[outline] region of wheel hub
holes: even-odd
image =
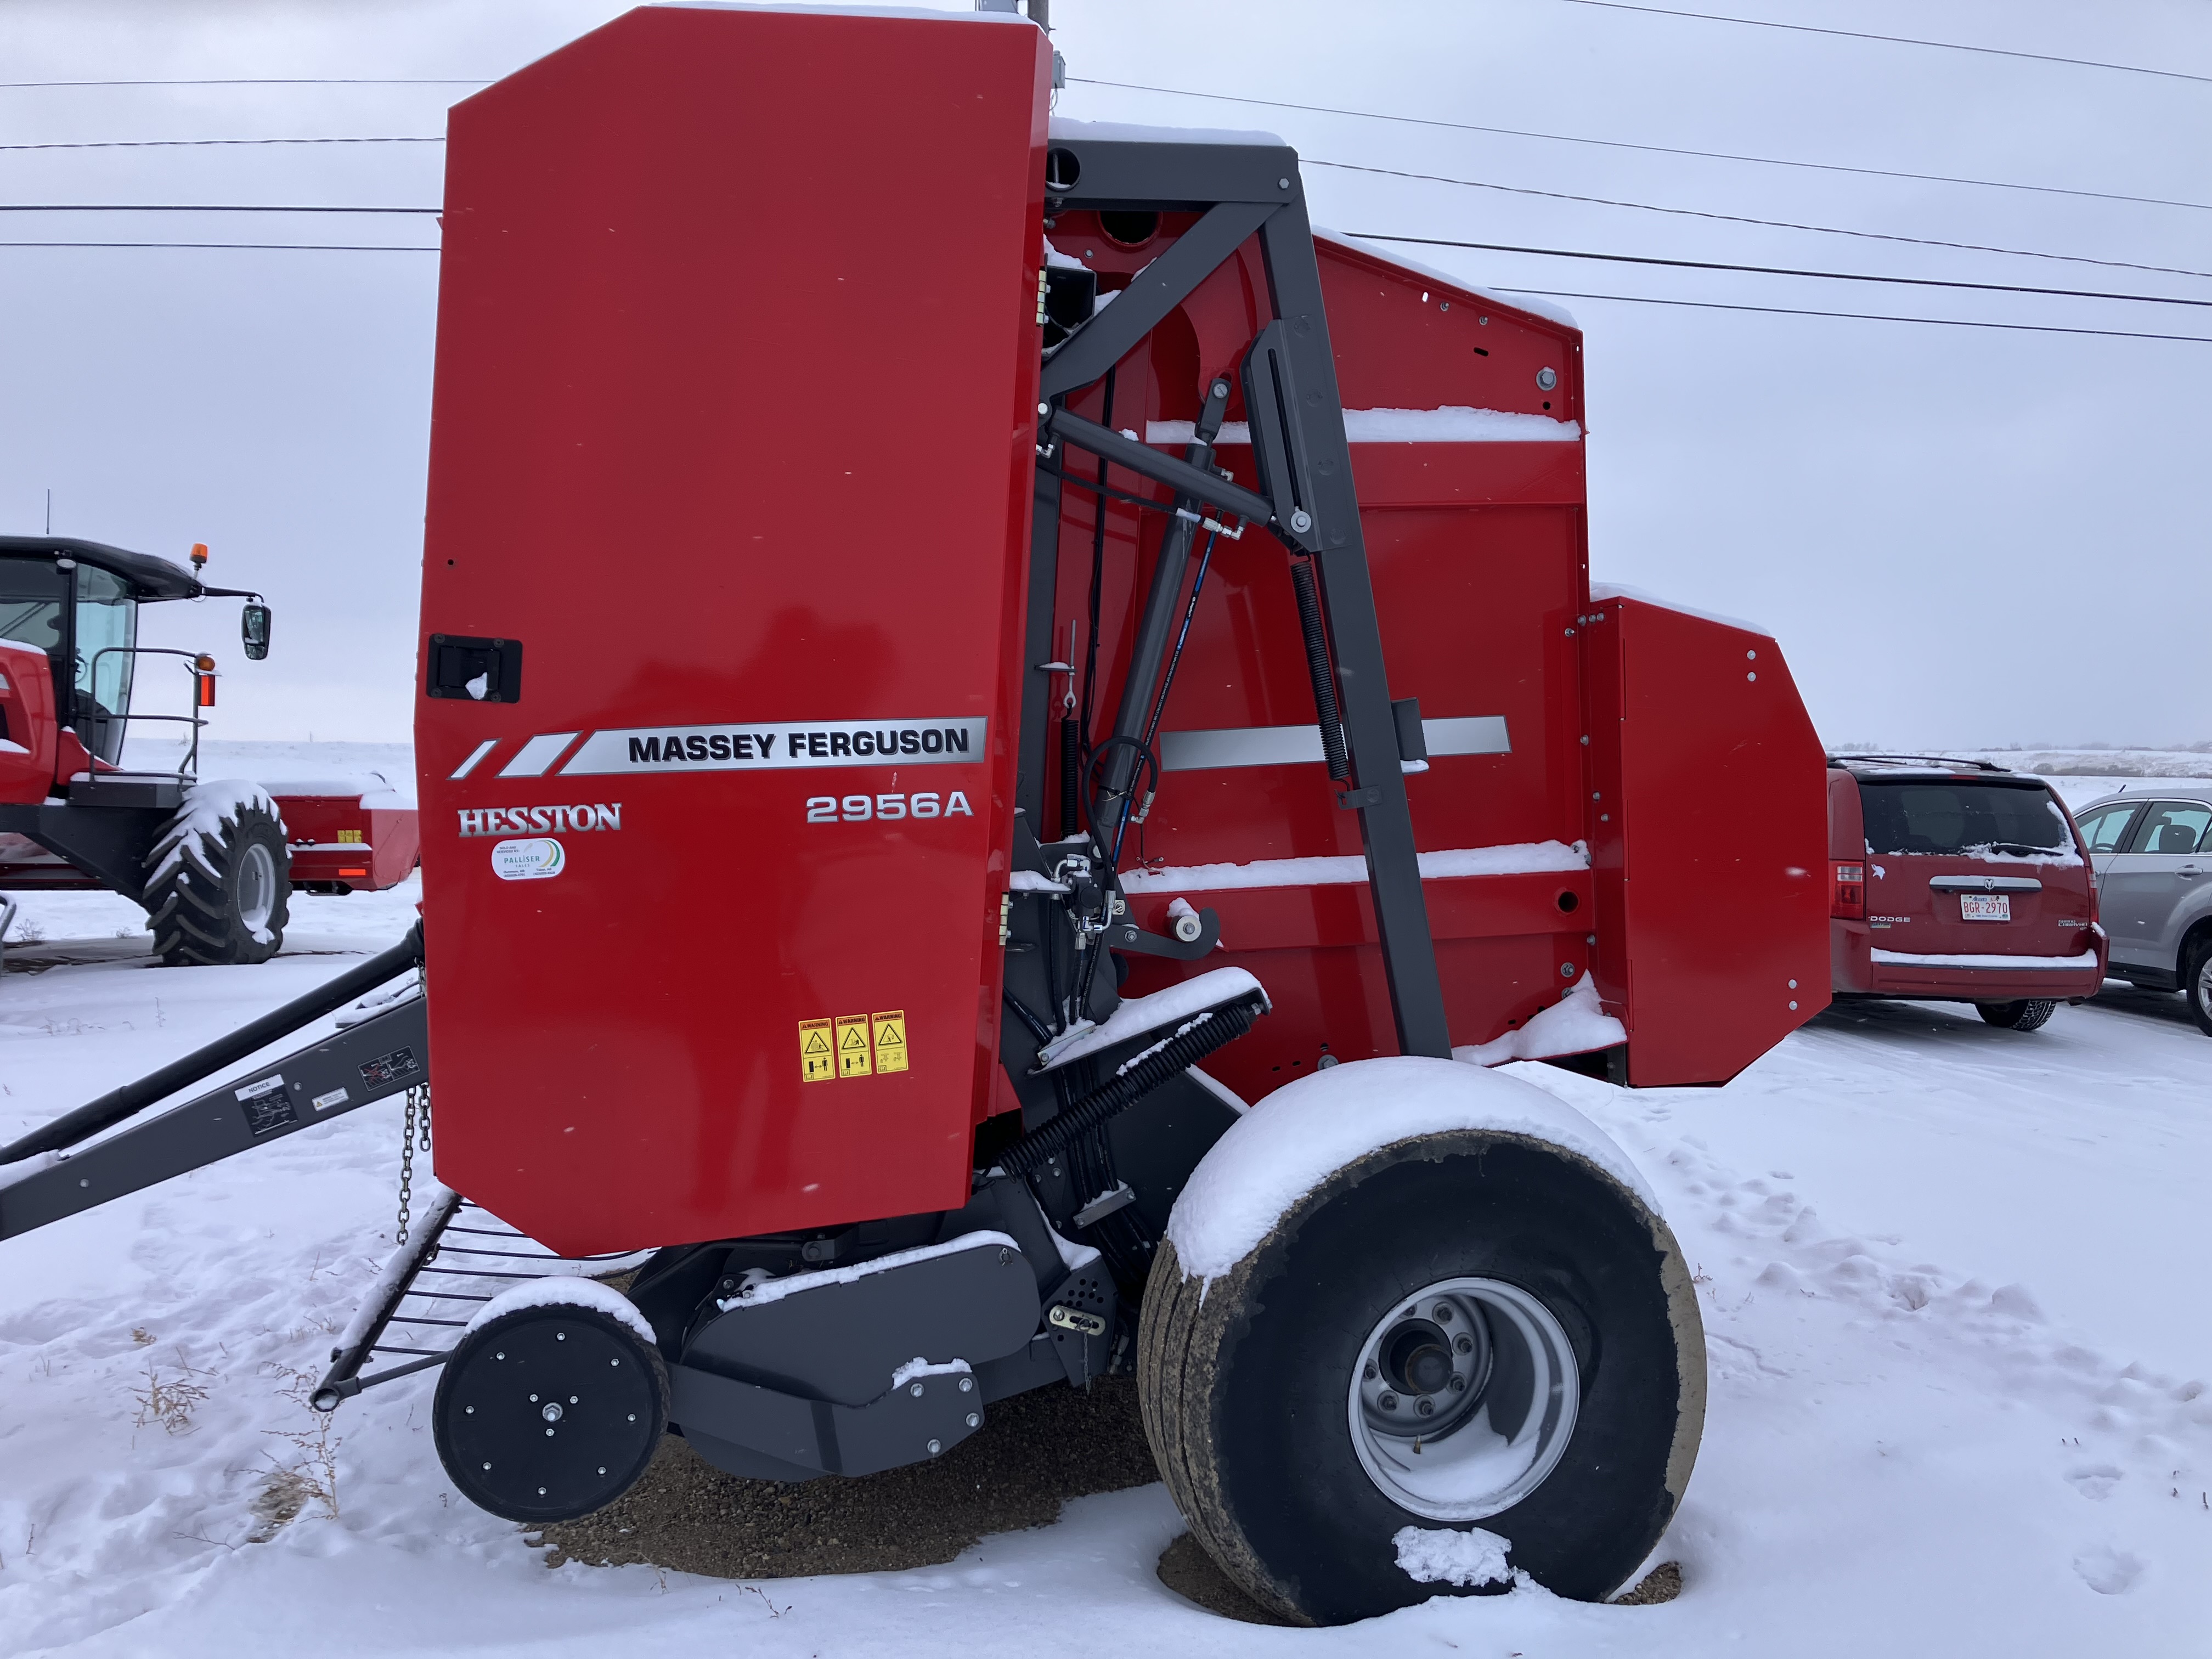
[[[1551,1474],[1571,1435],[1579,1394],[1578,1369],[1564,1330],[1544,1304],[1522,1288],[1498,1280],[1466,1278],[1437,1282],[1397,1303],[1376,1322],[1362,1348],[1347,1401],[1352,1440],[1364,1468],[1384,1494],[1406,1510],[1436,1519],[1468,1520],[1497,1513],[1519,1501]]]
[[[273,859],[266,848],[257,842],[246,847],[240,859],[236,874],[238,909],[241,923],[251,933],[265,929],[275,906],[276,880]]]

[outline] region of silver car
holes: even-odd
[[[2145,793],[2110,796],[2076,811],[2075,817],[2097,874],[2101,922],[2110,939],[2109,973],[2147,989],[2184,991],[2198,1028],[2212,1036],[2212,792]]]

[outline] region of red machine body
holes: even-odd
[[[996,1063],[1000,901],[1006,887],[1024,546],[1030,500],[1048,51],[1025,21],[874,19],[667,8],[634,11],[457,107],[452,117],[422,617],[431,633],[522,641],[520,701],[423,696],[417,716],[427,931],[436,955],[433,1028],[443,1178],[560,1248],[671,1242],[958,1206],[966,1200],[972,1127]],[[557,875],[518,874],[533,841],[562,848]],[[878,1015],[911,1055],[897,1071],[877,1064]],[[826,1033],[832,1071],[811,1083],[809,1043]],[[867,1074],[836,1055],[859,1020]]]
[[[668,8],[632,13],[457,107],[451,127],[417,726],[441,1177],[560,1249],[597,1250],[826,1226],[963,1203],[976,1123],[1017,1103],[999,1063],[1001,903],[1009,883],[1036,418],[1049,51],[1033,27],[988,17],[915,20]],[[1407,783],[1454,1042],[1496,1039],[1592,975],[1639,1085],[1723,1080],[1824,1005],[1827,930],[1820,750],[1771,640],[1650,603],[1589,596],[1579,336],[1572,326],[1336,241],[1319,258],[1393,695],[1419,698],[1431,759]],[[1283,548],[1256,534],[1218,539],[1164,722],[1158,798],[1121,860],[1134,921],[1161,933],[1176,898],[1218,912],[1224,949],[1204,963],[1133,957],[1127,994],[1232,962],[1259,975],[1276,1011],[1206,1068],[1249,1100],[1320,1064],[1395,1048],[1356,824],[1327,787]],[[1176,452],[1212,377],[1233,374],[1263,314],[1264,270],[1248,246],[1152,334],[1069,410]],[[1163,518],[1070,489],[1061,514],[1053,641],[1119,671]],[[1049,240],[1115,289],[1170,248],[1191,216],[1062,212]],[[1110,673],[1092,691],[1101,737],[1121,690]],[[1250,487],[1251,449],[1229,442],[1218,459]],[[1050,841],[1063,820],[1054,783],[1035,833]],[[1087,606],[1095,546],[1103,556],[1096,641]],[[1117,471],[1112,488],[1164,501],[1165,491]]]
[[[52,680],[46,653],[39,647],[0,638],[0,803],[34,803],[51,793],[56,775],[58,735],[61,731],[56,714]],[[28,851],[40,850],[21,836],[0,836],[0,860],[8,858],[7,842],[21,842]]]
[[[318,787],[298,790],[271,790],[286,829],[290,857],[290,878],[294,886],[330,890],[386,890],[404,880],[419,864],[419,813],[410,799],[398,791],[368,789],[335,791]]]

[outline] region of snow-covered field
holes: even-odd
[[[1627,1093],[1539,1065],[1515,1069],[1596,1118],[1639,1161],[1702,1276],[1713,1389],[1703,1457],[1662,1558],[1683,1563],[1686,1589],[1663,1607],[1583,1607],[1535,1594],[1431,1602],[1370,1627],[1304,1633],[1228,1623],[1183,1602],[1158,1583],[1153,1565],[1181,1525],[1158,1486],[1073,1502],[1055,1527],[989,1539],[945,1568],[745,1585],[633,1568],[562,1567],[455,1495],[438,1468],[425,1419],[431,1378],[407,1379],[342,1407],[330,1435],[337,1503],[271,1529],[252,1507],[274,1468],[324,1474],[297,1380],[317,1369],[392,1235],[400,1109],[392,1101],[0,1248],[0,1654],[410,1653],[914,1655],[1448,1651],[1488,1655],[2212,1654],[2212,1261],[2203,1218],[2212,1180],[2212,1048],[2172,1000],[2118,988],[2031,1036],[1987,1028],[1968,1011],[1876,1004],[1824,1016],[1726,1088]],[[105,895],[50,895],[26,906],[55,968],[0,980],[0,1138],[8,1138],[292,995],[398,935],[412,915],[413,884],[387,895],[299,898],[285,956],[262,968],[161,970],[146,963],[136,908]]]

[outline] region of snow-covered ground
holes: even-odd
[[[1440,1599],[1369,1628],[1308,1633],[1225,1623],[1166,1591],[1153,1565],[1181,1525],[1158,1486],[1073,1502],[1056,1527],[988,1539],[950,1566],[894,1574],[742,1583],[629,1568],[562,1567],[455,1495],[438,1468],[425,1419],[432,1379],[408,1379],[345,1404],[331,1427],[337,1515],[315,1503],[263,1543],[253,1504],[274,1468],[323,1475],[298,1379],[316,1371],[392,1233],[399,1106],[391,1102],[0,1247],[0,1654],[436,1653],[848,1655],[1361,1652],[1401,1647],[1488,1655],[2212,1654],[2212,1273],[2203,1217],[2212,1173],[2212,1048],[2172,1000],[2118,988],[2030,1036],[1987,1028],[1967,1010],[1874,1004],[1824,1016],[1726,1088],[1628,1093],[1538,1065],[1514,1068],[1607,1127],[1646,1172],[1702,1278],[1713,1391],[1702,1460],[1662,1558],[1683,1563],[1686,1588],[1667,1606],[1598,1608],[1525,1592],[1494,1600]],[[389,894],[299,899],[285,955],[262,968],[162,969],[147,964],[133,907],[102,895],[50,895],[27,906],[60,966],[0,979],[0,1138],[8,1138],[292,995],[398,934],[412,915],[413,884]]]

